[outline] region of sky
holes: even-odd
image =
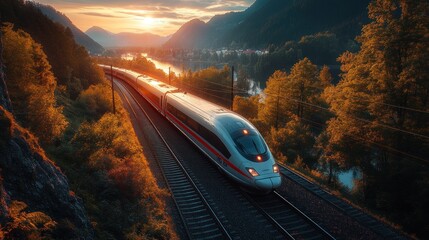
[[[183,24],[192,19],[197,18],[206,22],[215,15],[222,14],[233,11],[242,11],[249,7],[255,0],[133,0],[35,0],[40,3],[53,6],[56,10],[61,12],[67,16],[80,30],[85,31],[93,26],[97,26],[114,33],[125,32],[132,32],[139,33],[148,32],[164,36],[172,34],[178,30]]]

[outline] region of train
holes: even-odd
[[[147,76],[130,70],[103,65],[99,65],[106,74],[126,82],[139,92],[158,112],[170,122],[210,159],[219,169],[246,189],[259,193],[270,193],[281,185],[281,178],[278,166],[264,139],[258,131],[250,122],[240,115],[234,112],[175,87]]]

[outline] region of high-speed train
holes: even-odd
[[[174,87],[144,75],[129,70],[100,65],[107,75],[111,75],[128,83],[132,86],[158,111],[176,127],[213,161],[220,169],[233,179],[253,191],[264,193],[269,192],[280,186],[281,180],[278,167],[267,145],[258,131],[251,123],[241,116],[224,108]]]

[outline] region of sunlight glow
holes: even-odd
[[[176,32],[182,25],[191,20],[197,18],[206,22],[215,15],[224,13],[230,11],[239,11],[243,10],[251,4],[252,0],[238,0],[222,2],[215,0],[210,0],[203,3],[195,4],[194,1],[183,0],[179,0],[170,6],[163,5],[162,2],[149,4],[145,1],[124,1],[115,0],[109,1],[105,4],[101,4],[94,1],[75,1],[71,0],[67,1],[53,0],[35,0],[41,3],[53,5],[58,10],[67,15],[77,27],[84,31],[94,26],[100,27],[113,33],[126,32],[131,32],[138,33],[149,32],[165,36]]]
[[[140,22],[140,27],[142,27],[144,29],[149,29],[153,28],[157,25],[158,21],[158,20],[151,17],[144,17],[139,20]]]

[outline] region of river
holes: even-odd
[[[158,60],[152,58],[147,56],[147,54],[143,53],[142,55],[147,59],[155,64],[157,68],[163,70],[167,75],[170,67],[170,71],[176,73],[176,75],[179,75],[185,70],[191,69],[192,71],[196,71],[210,67],[210,65],[206,63],[186,63],[185,65],[179,66],[177,64],[173,64],[171,63]],[[248,92],[250,95],[254,95],[259,94],[262,90],[259,84],[252,79],[248,79],[249,81]],[[235,82],[237,78],[237,72],[235,72],[234,79]],[[215,66],[216,68],[220,68],[224,66]]]

